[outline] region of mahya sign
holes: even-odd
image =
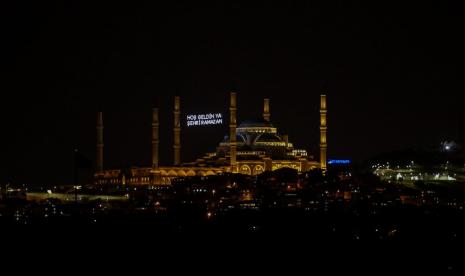
[[[223,124],[223,115],[220,113],[208,113],[206,114],[200,114],[196,115],[192,114],[193,115],[187,115],[187,127],[196,126],[218,125]]]

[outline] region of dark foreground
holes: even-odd
[[[226,176],[207,179],[189,179],[174,183],[171,187],[89,187],[82,191],[90,195],[104,193],[123,199],[112,201],[97,198],[92,200],[79,199],[72,201],[55,198],[31,201],[27,198],[5,196],[1,202],[0,224],[5,252],[21,251],[10,256],[23,256],[24,250],[35,249],[34,257],[46,257],[57,254],[69,260],[76,255],[78,259],[99,260],[104,257],[123,258],[125,264],[133,257],[138,263],[148,259],[145,263],[159,265],[175,262],[174,268],[187,268],[181,265],[186,261],[194,262],[197,267],[208,267],[226,263],[229,270],[247,265],[258,266],[260,272],[284,268],[286,275],[295,270],[310,272],[368,272],[376,275],[383,272],[400,273],[458,273],[464,268],[465,198],[462,192],[430,184],[422,184],[412,188],[379,181],[371,176],[362,176],[354,178],[326,178],[294,174],[288,170],[260,177]]]
[[[117,250],[110,253],[137,251],[139,255],[146,250],[154,256],[158,254],[171,256],[168,261],[200,258],[201,262],[211,261],[222,256],[233,255],[237,264],[254,260],[251,264],[257,264],[259,258],[267,258],[278,263],[266,263],[264,269],[272,269],[275,265],[296,267],[309,265],[310,270],[383,272],[459,272],[463,267],[463,244],[465,219],[462,213],[438,209],[434,210],[417,207],[403,207],[387,209],[376,214],[360,213],[342,206],[327,211],[308,211],[296,209],[272,209],[264,211],[238,210],[206,217],[204,212],[181,209],[160,213],[141,211],[132,213],[119,211],[102,213],[91,216],[76,213],[66,217],[57,217],[32,221],[30,225],[15,224],[7,219],[1,220],[4,237],[15,244],[30,243],[37,244],[45,250],[77,252],[82,249],[89,253]]]

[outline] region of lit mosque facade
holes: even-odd
[[[186,177],[218,175],[228,173],[239,173],[253,176],[258,175],[266,171],[272,171],[283,168],[291,168],[301,172],[305,172],[315,169],[321,169],[325,174],[327,167],[327,141],[326,137],[327,129],[327,114],[326,95],[320,95],[320,157],[318,161],[305,150],[294,147],[287,135],[280,134],[278,130],[271,122],[270,99],[264,99],[263,118],[256,120],[247,120],[237,125],[237,92],[230,92],[230,103],[229,134],[218,144],[216,151],[210,152],[192,162],[181,162],[181,97],[175,97],[174,106],[174,142],[173,146],[174,162],[173,166],[159,166],[159,122],[158,109],[154,107],[152,115],[152,163],[150,167],[137,167],[126,170],[105,170],[103,164],[104,157],[103,152],[104,147],[103,126],[103,112],[98,112],[97,117],[97,148],[95,184],[123,185],[127,184],[138,185],[170,185],[173,179]]]

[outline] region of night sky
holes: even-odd
[[[434,144],[442,140],[456,139],[459,119],[464,113],[464,35],[465,20],[462,7],[456,5],[459,1],[425,1],[412,4],[372,1],[286,1],[285,5],[272,4],[268,1],[240,4],[236,1],[218,1],[214,4],[194,5],[189,1],[160,3],[154,1],[110,1],[104,4],[99,1],[3,1],[0,8],[2,28],[2,58],[1,107],[2,140],[0,181],[34,184],[69,184],[72,180],[72,151],[75,147],[94,161],[95,154],[95,112],[104,110],[105,130],[105,168],[113,168],[150,165],[151,108],[158,105],[161,115],[161,163],[168,165],[172,163],[172,116],[173,96],[181,95],[183,113],[227,112],[229,91],[233,86],[237,88],[239,100],[238,121],[261,117],[263,97],[271,97],[273,123],[290,136],[295,145],[308,149],[318,157],[318,123],[319,93],[328,94],[329,122],[329,158],[346,158],[363,160],[380,152]],[[188,161],[207,151],[212,151],[227,132],[226,124],[222,126],[183,130],[183,160]]]

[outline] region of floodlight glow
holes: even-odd
[[[220,113],[208,113],[206,114],[200,114],[196,115],[196,114],[187,115],[187,126],[190,127],[195,126],[199,126],[218,125],[223,124],[223,115]]]

